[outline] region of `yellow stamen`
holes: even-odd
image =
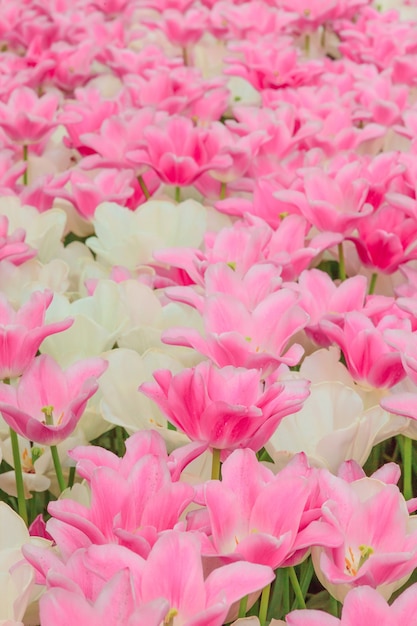
[[[359,570],[374,552],[373,548],[369,546],[364,545],[360,545],[358,548],[360,556],[357,555],[356,559],[354,553],[351,547],[348,548],[348,556],[345,556],[345,567],[348,574],[352,576],[356,576]],[[359,556],[359,560],[357,557]]]
[[[178,615],[178,610],[174,608],[171,608],[164,619],[164,625],[167,626],[173,626],[174,622],[174,617]]]
[[[359,548],[361,555],[359,562],[358,569],[362,568],[361,567],[369,558],[374,552],[374,551],[370,546],[362,545]]]
[[[354,555],[351,547],[349,547],[349,551],[350,559],[347,557],[345,557],[345,564],[347,572],[352,576],[356,576],[357,572],[357,569],[355,569],[354,564]]]
[[[31,474],[35,473],[31,456],[30,456],[27,448],[25,448],[22,454],[22,469],[24,473]]]

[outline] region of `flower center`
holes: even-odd
[[[27,448],[24,449],[22,455],[22,469],[24,473],[32,474],[36,474],[34,464],[39,457],[44,453],[44,449],[36,446],[32,446],[30,450],[30,455]]]
[[[45,417],[44,423],[48,425],[53,425],[53,413],[54,407],[50,405],[46,406],[41,409],[41,412],[44,413]]]
[[[170,608],[168,612],[164,619],[164,626],[173,626],[174,624],[174,619],[178,614],[178,610],[174,608]]]
[[[51,425],[52,426],[56,425],[58,426],[62,423],[64,412],[61,412],[56,423],[56,424],[55,423],[54,414],[53,416],[54,407],[50,405],[42,408],[40,412],[44,413],[45,417],[44,423],[47,425]]]
[[[360,545],[355,554],[351,547],[348,548],[348,553],[345,557],[345,568],[346,572],[351,576],[356,576],[358,572],[362,566],[369,558],[374,552],[373,548],[369,546],[364,545]]]

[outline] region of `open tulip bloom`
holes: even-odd
[[[73,320],[69,318],[60,322],[49,324],[44,323],[45,313],[52,300],[53,292],[35,292],[25,304],[16,312],[3,294],[0,294],[0,379],[11,378],[21,375],[30,364],[35,356],[43,340],[49,335],[63,331],[73,324]]]
[[[88,400],[98,389],[97,379],[107,367],[107,362],[99,358],[88,359],[75,363],[65,371],[47,354],[35,358],[19,380],[16,387],[0,382],[0,411],[4,419],[17,433],[33,442],[45,445],[55,445],[67,438],[74,430],[85,409]]]
[[[283,417],[300,409],[304,400],[308,395],[308,383],[303,380],[298,381],[290,380],[268,384],[262,382],[260,372],[255,369],[236,368],[231,366],[218,369],[208,360],[191,369],[184,370],[175,376],[168,370],[161,370],[154,373],[155,383],[145,383],[141,385],[140,391],[155,401],[166,415],[170,422],[185,433],[192,441],[201,442],[212,448],[229,451],[238,448],[249,447],[257,451],[265,444]]]
[[[412,586],[404,592],[390,605],[373,589],[365,585],[365,586],[352,590],[347,596],[343,607],[341,619],[332,616],[321,611],[308,610],[304,611],[296,611],[288,615],[286,619],[286,625],[291,626],[342,626],[368,626],[373,623],[382,626],[388,626],[399,625],[405,622],[410,625],[416,623],[416,585]]]
[[[417,204],[417,0],[0,0],[0,626],[279,626],[393,626],[416,626],[417,524]]]

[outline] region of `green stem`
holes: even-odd
[[[23,174],[23,183],[26,187],[28,184],[28,145],[24,143],[23,148],[23,161],[26,162],[26,168]]]
[[[309,56],[310,50],[310,42],[311,44],[310,35],[308,32],[305,36],[305,48],[306,56]]]
[[[214,481],[215,479],[220,480],[221,476],[221,468],[220,457],[221,453],[220,449],[214,448],[213,447],[212,454],[212,468],[211,477]]]
[[[326,24],[324,24],[322,25],[321,42],[321,47],[324,48],[326,43]]]
[[[282,581],[283,572],[285,571],[285,568],[278,568],[275,572],[275,579],[272,590],[269,605],[269,612],[268,619],[276,618],[280,618],[281,616],[283,590]]]
[[[31,492],[32,497],[29,501],[29,510],[28,523],[31,524],[34,520],[36,518],[37,512],[37,493],[35,492]]]
[[[395,445],[394,450],[391,456],[387,459],[390,463],[391,462],[397,463],[398,458],[400,454],[401,453],[399,444],[397,439],[395,439]],[[413,471],[417,473],[417,468],[413,466]]]
[[[378,275],[376,272],[374,272],[371,277],[368,294],[371,295],[374,293]]]
[[[69,475],[67,487],[70,488],[72,488],[74,484],[75,476],[76,472],[76,468],[75,466],[71,466],[69,470]]]
[[[61,494],[65,490],[67,486],[65,481],[59,456],[58,451],[56,445],[51,445],[50,448],[55,470],[56,475]],[[45,423],[48,425],[54,425],[53,412],[53,406],[47,406],[40,410],[45,414]]]
[[[182,54],[183,58],[184,66],[188,66],[189,64],[189,60],[187,47],[185,45],[182,49]]]
[[[116,436],[116,442],[117,454],[119,457],[123,457],[126,451],[126,450],[123,431],[123,427],[119,426],[115,426]]]
[[[372,449],[370,453],[369,458],[367,462],[367,470],[369,475],[372,474],[379,468],[380,464],[380,450],[381,452],[379,445],[375,445]]]
[[[339,277],[341,281],[345,281],[346,277],[345,261],[343,247],[343,242],[342,242],[338,244],[339,265]]]
[[[243,618],[246,616],[248,599],[248,595],[245,595],[240,601],[239,607],[238,618]]]
[[[408,500],[413,497],[412,474],[412,457],[413,441],[408,437],[402,436],[403,440],[402,454],[403,456],[403,494],[405,499]]]
[[[309,559],[305,561],[301,564],[300,586],[302,590],[303,596],[306,597],[311,581],[313,577],[314,571],[313,563],[311,558],[307,558]]]
[[[265,626],[267,617],[269,601],[271,589],[271,583],[263,588],[261,596],[259,612],[259,618],[260,626]]]
[[[178,203],[182,202],[181,201],[181,190],[180,186],[176,186],[175,189],[175,201]]]
[[[141,189],[144,195],[146,200],[149,200],[150,196],[150,193],[144,180],[142,176],[143,175],[139,175],[137,179]]]
[[[18,504],[18,510],[19,514],[27,525],[28,523],[28,517],[26,505],[24,488],[22,468],[18,438],[17,433],[10,427],[10,435],[12,447],[13,458],[15,473],[16,484]]]
[[[56,474],[60,491],[61,493],[65,490],[67,486],[64,477],[61,463],[59,457],[58,451],[56,445],[51,445],[50,448]]]
[[[222,200],[226,198],[227,190],[227,183],[223,182],[221,182],[220,192],[219,199]]]
[[[297,603],[297,609],[305,609],[306,607],[305,601],[296,572],[292,565],[289,569],[289,578],[296,597]]]
[[[330,604],[331,614],[338,618],[339,618],[339,603],[334,597],[330,595]]]
[[[290,602],[289,591],[290,593],[289,584],[289,577],[288,568],[284,568],[283,573],[282,581],[283,591],[282,601],[283,615],[284,617],[290,610]]]
[[[314,569],[311,558],[309,558],[301,564],[300,564],[299,568],[301,573],[299,577],[300,587],[303,598],[306,598],[311,582],[314,573]],[[298,601],[296,597],[291,607],[291,610],[296,610],[298,606]]]

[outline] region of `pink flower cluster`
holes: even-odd
[[[332,476],[327,470],[312,469],[302,454],[276,475],[257,461],[255,453],[248,449],[234,451],[224,463],[222,480],[211,480],[197,487],[178,481],[180,467],[174,453],[168,456],[162,438],[155,432],[135,434],[127,440],[126,453],[123,459],[98,447],[90,446],[75,449],[70,455],[77,460],[77,471],[87,482],[91,491],[89,507],[67,498],[50,504],[47,530],[60,552],[32,546],[24,548],[25,555],[38,571],[38,582],[46,585],[47,591],[40,601],[41,624],[66,623],[70,616],[82,624],[95,623],[105,615],[109,624],[119,624],[121,619],[136,619],[151,606],[159,607],[154,624],[160,624],[162,615],[173,617],[181,624],[222,624],[234,602],[270,583],[274,577],[274,569],[300,563],[313,545],[313,561],[325,586],[344,596],[351,589],[367,584],[388,596],[417,565],[417,529],[402,495],[394,483],[399,477],[398,468],[386,466],[372,478],[366,478],[358,466],[342,468],[343,477]],[[183,515],[191,502],[203,505]]]
[[[398,1],[396,10],[364,0],[85,0],[0,0],[0,498],[13,505],[45,540],[41,548],[32,542],[3,557],[0,544],[0,571],[14,600],[0,598],[0,622],[26,624],[25,607],[35,601],[41,626],[74,624],[220,626],[252,611],[261,624],[283,618],[290,625],[365,623],[405,623],[415,609],[411,586],[390,605],[386,603],[417,569],[417,534],[412,477],[416,467],[411,441],[417,438],[417,104],[417,9],[412,0]],[[324,587],[332,599],[321,614],[304,607],[314,569],[313,589]],[[372,452],[370,478],[362,469]]]

